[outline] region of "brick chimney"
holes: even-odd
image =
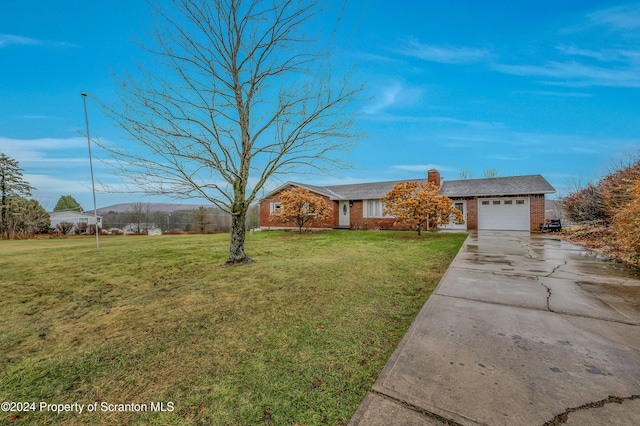
[[[436,169],[432,169],[428,170],[428,182],[430,182],[434,184],[439,188],[441,187],[441,179],[439,171]]]

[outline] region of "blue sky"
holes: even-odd
[[[356,106],[358,123],[367,134],[349,154],[354,169],[336,171],[335,176],[290,177],[316,184],[352,183],[425,177],[428,168],[438,168],[445,179],[456,179],[463,168],[480,177],[484,169],[497,169],[501,175],[541,174],[563,195],[575,180],[596,179],[607,173],[613,165],[640,153],[640,2],[576,1],[503,2],[369,1],[347,1],[334,43],[337,59],[348,69],[355,67],[353,79],[367,84],[363,99]],[[122,133],[104,115],[93,99],[111,102],[115,85],[109,74],[132,68],[136,61],[147,62],[133,40],[143,40],[151,22],[144,1],[83,2],[38,0],[27,2],[4,2],[0,20],[0,150],[20,162],[27,180],[38,190],[33,194],[50,210],[61,195],[71,194],[87,209],[93,208],[81,92],[87,91],[91,136],[114,142],[124,141]],[[308,31],[330,33],[344,2],[327,2],[328,12]],[[98,207],[123,202],[167,200],[98,193]],[[93,163],[98,179],[111,181],[103,164]]]

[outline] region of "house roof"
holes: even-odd
[[[373,199],[378,199],[383,197],[390,192],[394,185],[399,182],[403,182],[407,180],[395,180],[397,181],[392,181],[368,183],[330,186],[326,187],[339,196],[331,199],[342,200]],[[411,181],[423,182],[426,183],[428,179],[425,178],[421,179],[412,179]]]
[[[536,194],[546,194],[555,193],[555,189],[540,175],[528,175],[522,176],[501,177],[478,179],[447,181],[443,182],[442,188],[442,192],[449,197],[482,196],[498,196],[513,195]]]
[[[523,195],[528,194],[545,194],[554,193],[555,189],[540,175],[527,175],[525,176],[518,176],[463,180],[443,181],[441,191],[449,197],[490,196]],[[262,198],[267,198],[289,186],[304,187],[311,191],[328,197],[332,200],[345,200],[378,199],[384,197],[393,187],[398,182],[414,181],[424,183],[428,182],[428,178],[421,178],[369,183],[325,186],[317,186],[293,182],[288,182],[268,194]]]
[[[96,216],[93,213],[73,211],[74,210],[66,210],[62,211],[58,211],[48,212],[51,218],[56,217],[61,217],[86,218],[92,218]],[[99,215],[98,215],[99,218],[103,216]]]

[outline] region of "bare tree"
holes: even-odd
[[[328,53],[316,51],[311,39],[304,33],[306,24],[318,14],[318,2],[294,0],[269,1],[253,0],[173,0],[170,10],[158,5],[151,8],[155,21],[153,36],[154,44],[145,48],[157,62],[153,70],[139,68],[137,76],[128,75],[119,78],[121,106],[107,108],[108,112],[133,139],[135,150],[98,143],[120,162],[119,173],[147,194],[173,196],[177,198],[202,197],[232,216],[230,251],[227,263],[249,262],[250,258],[244,252],[246,212],[267,180],[291,173],[325,172],[344,163],[344,152],[357,135],[353,125],[351,104],[363,87],[352,87],[346,79],[333,79]]]
[[[141,233],[148,230],[148,225],[150,208],[148,203],[136,202],[132,206],[129,216],[136,233]]]
[[[495,178],[500,176],[500,174],[497,168],[494,167],[484,168],[482,175],[483,178]]]
[[[458,179],[462,180],[466,180],[473,179],[473,173],[470,169],[466,168],[462,169],[461,168]]]

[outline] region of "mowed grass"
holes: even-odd
[[[85,404],[84,413],[22,412],[0,412],[1,420],[14,424],[253,425],[346,424],[457,252],[466,235],[389,232],[328,231],[316,233],[263,232],[247,237],[246,252],[257,262],[236,267],[222,267],[228,253],[228,234],[215,235],[101,238],[99,255],[95,250],[95,241],[91,237],[0,242],[0,401],[44,402],[58,404]],[[173,412],[104,412],[100,403],[115,404],[140,404],[149,408],[151,402],[173,403]],[[86,405],[98,402],[98,412],[87,413]]]

